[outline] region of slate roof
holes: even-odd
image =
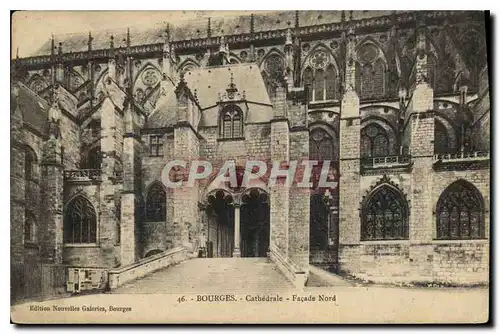
[[[254,14],[254,32],[280,29],[293,28],[295,23],[295,11],[261,11]],[[211,17],[211,36],[218,36],[230,34],[250,33],[251,11],[243,15],[239,15],[220,17]],[[207,37],[208,23],[208,17],[191,20],[186,20],[174,25],[170,23],[170,35],[172,41],[188,40]],[[134,27],[132,22],[130,29],[131,46],[163,43],[166,23],[156,23],[148,27]],[[113,35],[115,47],[125,46],[127,27],[102,31],[92,31],[93,45],[94,50],[110,48],[110,36]],[[299,22],[301,27],[329,23],[341,22],[341,11],[299,11]],[[88,32],[82,33],[54,35],[56,46],[59,42],[63,43],[62,48],[64,53],[87,51],[88,47]],[[392,11],[353,11],[353,20],[371,17],[375,17],[392,14]],[[51,41],[49,40],[32,56],[43,55],[49,55],[51,51]],[[346,11],[346,20],[350,12]]]
[[[144,128],[166,128],[171,127],[175,125],[177,120],[177,100],[175,92],[175,86],[169,81],[167,81],[164,87],[165,89],[165,95],[160,95],[155,108],[149,115],[145,123]]]
[[[18,106],[22,113],[23,117],[23,122],[29,125],[42,133],[45,133],[47,124],[48,111],[50,106],[47,102],[23,84],[21,83],[17,83],[17,100],[15,96],[11,95],[11,99],[12,103],[11,108]]]
[[[267,104],[271,104],[266,87],[259,69],[256,64],[230,64],[232,65],[192,69],[185,74],[184,78],[188,86],[193,93],[196,91],[200,106],[203,109],[216,105],[218,98],[218,94],[224,94],[231,81],[231,74],[233,74],[234,83],[240,94],[245,91],[247,101]]]
[[[231,81],[231,74],[233,74],[233,82],[241,95],[245,90],[245,96],[248,103],[255,102],[255,103],[272,105],[259,69],[256,64],[233,64],[225,66],[200,68],[193,69],[185,73],[184,79],[188,87],[194,95],[195,91],[202,110],[217,105],[219,93],[224,95]],[[161,128],[174,126],[176,122],[177,99],[175,93],[175,87],[169,80],[165,86],[165,95],[161,95],[157,103],[155,110],[149,115],[144,128]]]

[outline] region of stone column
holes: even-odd
[[[241,239],[240,232],[240,204],[234,204],[234,244],[233,257],[241,257],[240,242],[240,237]]]

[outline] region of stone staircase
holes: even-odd
[[[198,293],[209,294],[232,293],[236,294],[253,292],[260,293],[267,293],[285,291],[293,288],[292,284],[284,277],[275,264],[271,262],[266,258],[195,258],[172,266],[152,272],[148,275],[125,284],[117,289],[113,289],[110,293],[122,293],[127,294],[140,293],[169,294]]]

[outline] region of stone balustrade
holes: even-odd
[[[480,161],[486,161],[490,159],[490,152],[474,151],[476,152],[460,152],[456,153],[436,154],[434,156],[434,162],[446,163],[457,162]]]
[[[81,169],[77,170],[65,170],[64,173],[64,177],[66,181],[81,181],[100,180],[101,178],[101,170],[99,169]]]
[[[380,168],[404,167],[411,165],[411,155],[398,155],[396,156],[370,157],[362,158],[362,164],[363,168],[375,169]]]

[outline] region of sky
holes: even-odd
[[[239,13],[232,11],[117,11],[18,11],[13,14],[12,19],[12,50],[11,57],[15,58],[17,50],[19,50],[19,57],[27,57],[32,55],[46,42],[51,38],[52,34],[57,35],[73,33],[82,33],[86,34],[90,31],[96,31],[110,29],[143,26],[150,26],[165,21],[175,24],[185,20],[192,20],[210,17],[233,16]]]

